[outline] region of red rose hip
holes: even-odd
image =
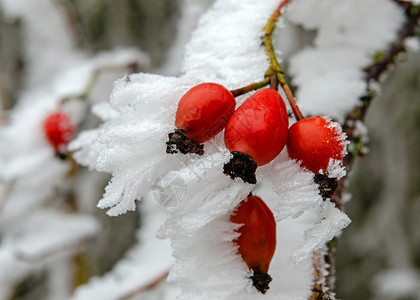
[[[326,173],[330,159],[343,161],[342,160],[346,154],[346,145],[345,136],[342,132],[339,124],[317,116],[304,119],[298,121],[291,126],[289,130],[287,142],[287,149],[290,157],[298,161],[301,161],[301,165],[314,173],[319,173],[321,169]]]
[[[67,145],[73,137],[75,131],[75,127],[72,121],[69,116],[61,112],[54,112],[46,117],[43,124],[44,133],[48,141],[53,148],[58,152],[62,151]]]
[[[169,134],[169,141],[167,144],[167,153],[175,153],[179,151],[182,153],[192,153],[203,154],[203,145],[199,145],[209,140],[223,130],[234,111],[236,103],[235,99],[231,92],[221,85],[213,83],[204,83],[191,88],[180,100],[176,114],[175,125],[178,129],[173,133]]]
[[[273,214],[266,204],[264,203],[262,199],[256,196],[249,196],[239,204],[230,217],[230,222],[243,225],[236,230],[240,235],[233,241],[238,247],[238,252],[249,267],[254,273],[251,278],[254,285],[260,292],[265,293],[271,280],[271,276],[267,274],[269,266],[275,251],[276,245],[276,223]]]
[[[286,107],[283,100],[277,91],[273,89],[261,89],[245,101],[234,113],[226,126],[224,139],[227,148],[232,152],[233,156],[232,160],[225,166],[225,174],[229,175],[233,178],[240,177],[246,182],[252,183],[256,183],[255,174],[251,174],[256,167],[251,167],[253,161],[258,166],[264,165],[270,162],[279,154],[286,144],[288,127],[288,119]],[[248,168],[250,172],[243,170]],[[234,162],[239,160],[239,163]]]

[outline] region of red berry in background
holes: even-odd
[[[273,214],[266,204],[264,203],[262,199],[256,196],[249,196],[239,204],[230,217],[230,222],[243,225],[236,230],[240,235],[233,241],[238,247],[238,252],[249,267],[254,273],[251,278],[255,287],[261,292],[265,293],[271,280],[271,276],[267,274],[269,266],[275,251],[276,245],[276,223]]]
[[[48,115],[46,119],[44,120],[43,127],[46,138],[56,151],[63,150],[71,140],[73,136],[75,131],[75,127],[71,120],[69,116],[61,112],[55,112],[49,115]]]
[[[192,153],[203,154],[203,146],[199,145],[209,140],[223,130],[234,111],[236,103],[235,99],[231,92],[221,85],[213,83],[204,83],[191,88],[180,100],[176,114],[175,125],[178,129],[173,133],[169,135],[169,140],[167,149],[167,153],[175,153],[179,150],[182,153]]]
[[[289,130],[287,142],[287,149],[290,157],[298,161],[301,161],[301,165],[314,173],[319,173],[321,168],[326,173],[330,159],[339,160],[341,161],[344,157],[346,153],[346,143],[339,124],[317,116],[303,119],[298,121],[291,126]]]
[[[231,151],[234,156],[230,162],[225,166],[225,174],[229,175],[233,178],[240,177],[246,182],[252,183],[256,183],[255,174],[249,177],[245,174],[241,174],[241,169],[246,168],[252,169],[250,164],[246,163],[243,167],[232,161],[238,160],[243,161],[247,154],[252,158],[251,162],[255,162],[259,166],[265,165],[274,159],[279,154],[286,144],[288,127],[288,117],[286,107],[283,100],[277,91],[273,89],[261,89],[254,94],[249,98],[234,112],[225,129],[225,136],[224,136],[226,147]],[[241,158],[234,157],[238,154]]]

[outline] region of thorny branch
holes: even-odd
[[[383,76],[396,62],[399,54],[406,50],[404,43],[406,38],[414,36],[419,29],[420,11],[420,7],[409,3],[410,2],[394,0],[399,4],[405,8],[406,20],[402,26],[395,41],[384,51],[379,59],[365,69],[365,79],[368,85],[368,89],[365,96],[361,97],[360,105],[353,110],[346,118],[344,124],[343,129],[352,143],[362,143],[359,137],[354,134],[357,121],[364,121],[368,109],[372,101],[378,94],[372,89],[372,83],[380,82]],[[315,274],[319,274],[319,270],[326,268],[328,272],[323,283],[326,286],[321,286],[321,290],[328,291],[319,295],[319,289],[313,292],[311,299],[334,299],[333,296],[329,296],[329,291],[334,291],[335,279],[335,266],[334,264],[337,239],[333,239],[328,245],[328,250],[324,256],[322,263],[318,260],[314,260]],[[331,200],[339,209],[343,210],[343,196],[347,182],[347,180],[343,179],[338,182],[338,186]],[[359,150],[363,147],[356,147],[354,152],[349,151],[348,155],[344,158],[344,163],[347,173],[349,173],[356,157],[362,154]],[[318,286],[316,281],[314,287]]]

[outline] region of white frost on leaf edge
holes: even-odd
[[[349,225],[351,221],[348,216],[337,208],[334,204],[329,201],[324,201],[321,207],[321,215],[320,213],[321,221],[316,225],[304,232],[304,242],[300,249],[293,254],[293,258],[294,262],[299,263],[310,254],[322,248],[324,245],[335,237],[340,235],[342,230]]]
[[[237,206],[239,202],[247,196],[254,186],[246,183],[239,179],[232,180],[229,176],[223,175],[223,165],[229,157],[223,153],[217,153],[201,158],[203,164],[212,165],[212,168],[203,169],[201,163],[187,166],[175,172],[186,178],[185,183],[186,195],[180,200],[178,205],[168,208],[169,217],[160,231],[160,237],[170,239],[175,262],[170,272],[169,280],[177,283],[181,288],[183,292],[179,299],[229,299],[234,294],[246,289],[249,284],[247,278],[248,268],[235,253],[236,251],[231,242],[237,235],[233,230],[237,226],[229,221],[230,212]]]
[[[128,76],[117,81],[114,87],[109,106],[102,105],[94,110],[102,116],[109,117],[100,127],[79,135],[68,147],[75,152],[76,161],[102,172],[111,173],[112,177],[105,190],[105,194],[98,204],[99,208],[109,208],[108,215],[115,216],[135,209],[135,201],[141,199],[152,187],[159,178],[169,171],[179,169],[183,164],[197,160],[196,155],[185,156],[180,154],[168,155],[166,151],[166,143],[168,139],[168,135],[174,128],[173,122],[178,101],[189,88],[202,82],[198,79],[183,77],[179,78],[140,73]]]

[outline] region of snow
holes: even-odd
[[[177,28],[177,38],[169,51],[167,60],[161,68],[156,72],[159,74],[173,76],[180,75],[180,70],[184,60],[184,50],[190,39],[192,31],[197,27],[197,24],[201,16],[215,0],[203,0],[199,1],[193,0],[181,0],[181,16],[178,21]]]
[[[262,178],[264,184],[268,184],[275,194],[276,200],[273,209],[274,214],[277,221],[281,221],[288,218],[295,218],[314,207],[321,205],[322,199],[319,194],[318,187],[313,180],[314,174],[300,167],[298,163],[288,158],[287,150],[285,148],[279,156],[267,165],[257,169],[258,178]]]
[[[231,1],[215,1],[214,5],[200,18],[199,25],[185,49],[184,72],[190,76],[195,76],[207,81],[219,81],[226,82],[228,88],[237,88],[250,83],[261,81],[268,66],[268,62],[264,50],[261,46],[262,30],[267,20],[278,4],[278,0],[255,1],[251,0]]]
[[[20,225],[17,231],[11,239],[15,253],[20,258],[27,261],[39,261],[48,256],[52,253],[56,253],[60,251],[67,251],[67,249],[79,244],[83,241],[96,235],[99,231],[100,227],[96,220],[91,216],[78,214],[71,215],[45,209],[31,215],[24,223]],[[5,242],[7,245],[8,241],[6,234]]]
[[[166,218],[166,210],[153,201],[144,201],[141,205],[142,227],[136,232],[137,243],[129,251],[115,266],[112,270],[103,276],[91,278],[87,284],[82,286],[74,293],[70,299],[74,300],[107,299],[120,299],[142,288],[146,288],[150,284],[168,271],[173,261],[171,254],[171,249],[168,241],[164,241],[157,239],[155,234],[158,229]]]
[[[288,8],[287,17],[290,21],[311,30],[317,30],[313,45],[300,51],[291,58],[289,70],[293,78],[293,83],[298,87],[297,96],[298,104],[305,115],[312,115],[325,114],[339,121],[343,121],[346,114],[350,112],[353,107],[359,103],[359,98],[366,93],[366,84],[364,78],[363,68],[370,63],[375,52],[385,49],[395,37],[396,33],[404,18],[403,12],[393,1],[373,0],[358,0],[354,1],[346,0],[338,2],[331,0],[298,0],[292,2]],[[371,18],[374,10],[375,17]]]
[[[2,0],[0,4],[4,10],[7,16],[11,18],[16,17],[21,18],[24,25],[23,36],[26,45],[24,55],[28,65],[27,88],[31,89],[48,80],[55,75],[70,67],[81,58],[83,54],[75,50],[74,42],[62,16],[57,7],[52,1],[38,0],[23,0],[19,1],[11,0]]]
[[[405,45],[407,48],[409,50],[413,52],[418,53],[420,50],[420,39],[417,37],[410,37],[412,38],[407,38],[405,41]]]
[[[147,55],[135,49],[120,48],[101,52],[94,56],[75,49],[71,35],[57,6],[51,1],[5,1],[0,2],[1,7],[9,18],[20,18],[23,32],[25,71],[24,86],[20,92],[18,102],[10,113],[9,118],[0,128],[0,230],[1,234],[0,253],[1,268],[0,273],[0,297],[8,299],[13,288],[23,279],[38,271],[45,270],[48,275],[50,297],[67,294],[70,288],[68,278],[69,257],[75,254],[84,243],[94,237],[100,229],[95,216],[76,213],[70,214],[64,211],[63,206],[73,183],[69,172],[73,167],[71,160],[61,160],[56,157],[54,151],[45,138],[42,125],[45,118],[49,113],[60,110],[66,113],[80,129],[86,120],[88,105],[108,97],[111,84],[116,78],[127,72],[127,67],[135,62],[140,68],[147,68],[149,60]],[[79,99],[85,92],[87,97],[83,100]],[[89,92],[90,85],[95,87]]]
[[[60,110],[69,115],[77,126],[80,122],[88,104],[81,101],[71,101],[61,104],[61,100],[71,95],[78,95],[84,90],[94,72],[104,66],[118,66],[122,69],[119,63],[126,64],[135,61],[143,62],[144,56],[139,52],[123,49],[102,53],[92,59],[80,61],[70,69],[33,90],[23,93],[18,104],[10,116],[10,123],[0,129],[0,153],[3,160],[2,167],[0,171],[0,180],[6,182],[13,182],[10,199],[18,199],[6,201],[4,217],[12,220],[25,211],[30,212],[28,208],[41,202],[52,195],[54,189],[62,184],[71,165],[68,161],[60,161],[55,155],[54,151],[45,138],[42,125],[44,120],[49,113]],[[44,168],[47,164],[49,168]]]
[[[372,290],[375,296],[382,299],[399,299],[403,298],[412,299],[418,299],[420,296],[420,276],[418,270],[412,269],[388,269],[377,274],[374,278],[372,285]]]
[[[2,226],[2,242],[0,246],[0,260],[2,267],[0,270],[0,290],[5,289],[11,284],[22,279],[30,273],[38,270],[50,263],[53,260],[74,253],[86,240],[94,237],[98,232],[100,227],[96,220],[91,216],[78,214],[66,214],[51,210],[46,209],[42,210],[39,209],[31,214],[27,219],[18,223],[17,219],[11,228]]]

